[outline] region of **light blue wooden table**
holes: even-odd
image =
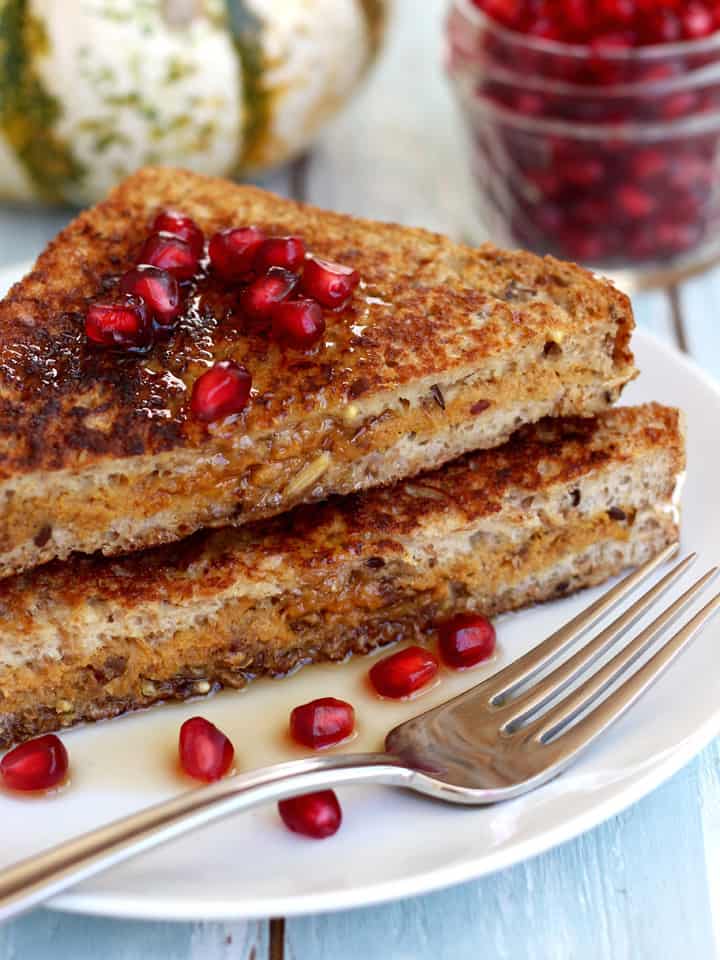
[[[383,960],[613,960],[709,960],[720,956],[720,747],[717,742],[669,782],[623,814],[573,842],[505,872],[440,893],[370,909],[290,920],[180,924],[128,922],[77,917],[40,910],[0,928],[0,960],[137,960],[365,960],[370,956]],[[461,237],[468,234],[470,204],[458,124],[439,65],[441,0],[397,0],[387,55],[364,92],[325,135],[310,159],[271,178],[269,187],[341,210],[426,226]],[[708,371],[720,379],[720,270],[676,288],[642,295],[634,302],[639,322],[658,336],[688,352]],[[69,212],[0,211],[0,264],[32,258],[67,220]]]

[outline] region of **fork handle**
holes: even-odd
[[[287,762],[229,778],[185,792],[179,796],[89,832],[22,861],[2,871],[0,878],[0,922],[5,920],[54,896],[69,887],[127,859],[212,822],[263,803],[338,785],[353,783],[378,783],[397,786],[409,786],[414,774],[397,759],[389,755],[379,753],[332,756]]]

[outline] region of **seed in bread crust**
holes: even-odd
[[[300,470],[300,471],[289,483],[286,487],[283,495],[290,498],[298,495],[313,484],[325,473],[329,466],[331,461],[330,455],[325,451]]]

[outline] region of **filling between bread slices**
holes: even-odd
[[[200,456],[192,449],[101,463],[85,471],[55,471],[50,498],[33,473],[8,481],[0,487],[4,505],[0,535],[6,547],[0,555],[0,572],[4,575],[55,556],[66,557],[74,549],[113,553],[182,538],[197,529],[253,520],[335,493],[346,493],[394,480],[443,463],[468,450],[497,446],[520,424],[580,411],[590,416],[614,403],[627,377],[627,371],[612,372],[613,337],[609,336],[607,351],[600,356],[580,339],[534,343],[516,356],[499,358],[481,369],[457,371],[449,384],[426,378],[392,395],[363,396],[361,378],[344,408],[311,411],[306,420],[261,436],[250,436],[240,428],[216,425],[209,448]]]
[[[467,608],[491,615],[565,594],[618,572],[626,565],[639,563],[678,537],[676,525],[667,510],[648,505],[638,510],[630,506],[578,518],[564,526],[531,529],[526,537],[502,538],[492,548],[486,535],[478,547],[478,529],[469,530],[442,561],[441,573],[408,552],[395,562],[340,569],[289,589],[273,582],[248,589],[244,583],[222,596],[187,604],[186,608],[161,603],[134,606],[92,604],[67,609],[39,590],[35,596],[31,634],[14,647],[9,637],[4,640],[4,668],[0,670],[0,745],[83,720],[110,716],[166,698],[185,698],[209,692],[220,685],[241,686],[258,674],[282,675],[307,662],[343,658],[394,641],[428,637],[436,619]]]

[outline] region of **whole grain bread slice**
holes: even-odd
[[[31,274],[14,286],[0,306],[0,577],[78,551],[113,554],[182,538],[200,528],[242,523],[283,512],[296,504],[391,482],[441,464],[469,450],[497,446],[522,424],[550,415],[590,415],[608,407],[635,373],[629,344],[633,323],[629,300],[609,284],[574,265],[488,246],[473,250],[428,232],[361,220],[296,204],[257,189],[167,168],[145,168],[125,181],[104,202],[77,217],[40,256]],[[163,207],[179,208],[195,218],[208,236],[220,228],[252,223],[272,234],[301,234],[310,252],[357,268],[363,281],[347,310],[329,315],[325,340],[311,352],[281,351],[265,334],[244,330],[232,303],[208,285],[196,291],[174,334],[140,357],[91,347],[83,332],[87,304],[104,291],[111,295],[118,275],[135,262],[154,215]],[[207,427],[188,418],[188,391],[210,362],[230,358],[247,366],[255,389],[245,413]]]
[[[566,594],[642,562],[678,537],[678,480],[684,468],[684,435],[678,411],[652,405],[612,410],[594,419],[547,420],[522,429],[503,447],[468,455],[445,467],[392,487],[296,508],[287,515],[238,528],[199,533],[184,542],[121,558],[79,557],[0,582],[0,745],[81,721],[110,716],[166,699],[196,696],[224,685],[240,686],[259,674],[286,674],[299,664],[359,654],[391,641],[431,639],[437,620],[459,611],[476,610],[491,615]]]

